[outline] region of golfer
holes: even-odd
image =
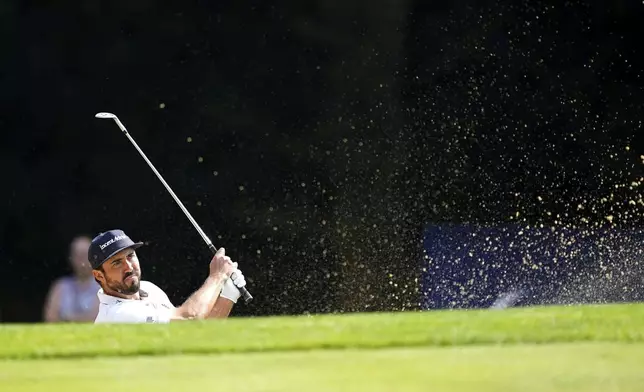
[[[200,288],[196,291],[178,308],[173,305],[164,291],[153,283],[141,279],[141,270],[136,251],[144,243],[132,241],[122,230],[111,230],[100,234],[93,239],[88,251],[88,258],[93,269],[94,278],[100,285],[97,295],[100,302],[98,314],[94,323],[168,323],[172,321],[212,318],[226,318],[241,295],[238,287],[244,287],[246,283],[243,274],[225,253],[222,247],[210,261],[209,274]]]

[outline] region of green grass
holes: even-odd
[[[641,391],[644,384],[644,344],[596,343],[574,343],[562,345],[533,345],[400,348],[375,350],[321,350],[309,352],[285,352],[238,354],[166,356],[65,360],[0,361],[0,383],[3,391],[28,392],[61,390],[67,392],[109,392],[125,390],[162,391],[185,391],[228,390],[237,392],[258,391],[305,391],[309,392],[350,391],[388,392],[393,391],[466,391],[487,392],[510,391],[533,392],[572,391],[576,392]]]
[[[644,342],[644,304],[526,308],[518,308],[501,311],[453,311],[376,314],[331,315],[307,317],[274,317],[201,322],[186,322],[164,325],[145,324],[133,325],[81,325],[77,324],[55,325],[7,325],[0,327],[0,359],[49,358],[172,354],[276,351],[333,348],[367,348],[464,345],[471,344],[536,343],[595,341],[618,342]]]
[[[109,391],[128,386],[158,391],[195,390],[232,387],[236,391],[427,391],[642,391],[644,378],[644,304],[614,305],[518,308],[501,311],[449,311],[254,318],[179,323],[167,325],[96,325],[90,324],[0,325],[0,386],[7,391],[36,391],[62,388],[67,392],[86,390]]]

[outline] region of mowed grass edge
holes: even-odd
[[[90,388],[92,392],[111,392],[133,388],[162,392],[211,390],[222,383],[232,383],[231,375],[241,374],[234,386],[235,392],[267,391],[346,392],[366,391],[373,392],[403,391],[408,392],[485,392],[508,391],[535,392],[605,392],[610,391],[641,392],[644,379],[642,368],[644,361],[644,343],[584,342],[560,344],[537,344],[400,348],[300,351],[234,354],[116,357],[81,359],[0,360],[0,384],[5,392],[48,392],[57,389],[67,392],[85,392]]]
[[[440,311],[278,317],[232,318],[225,320],[197,321],[168,324],[108,325],[72,324],[0,325],[0,359],[71,358],[106,356],[193,354],[327,349],[432,346],[448,346],[480,344],[542,343],[595,341],[610,342],[644,342],[644,304],[621,304],[617,305],[599,305],[517,308],[502,311],[480,310]]]

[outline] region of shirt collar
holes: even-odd
[[[117,304],[122,302],[133,301],[137,301],[136,299],[132,299],[116,297],[111,295],[105,294],[103,288],[100,288],[97,293],[98,299],[99,297],[100,302],[104,303],[107,305],[112,305]],[[141,299],[147,298],[148,293],[140,289],[139,292]]]

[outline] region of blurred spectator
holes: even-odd
[[[77,236],[71,241],[70,248],[69,261],[73,271],[73,275],[60,278],[53,283],[46,298],[43,315],[45,322],[90,322],[94,320],[98,312],[98,301],[97,292],[100,288],[93,277],[92,270],[88,260],[88,250],[92,239],[86,236]]]

